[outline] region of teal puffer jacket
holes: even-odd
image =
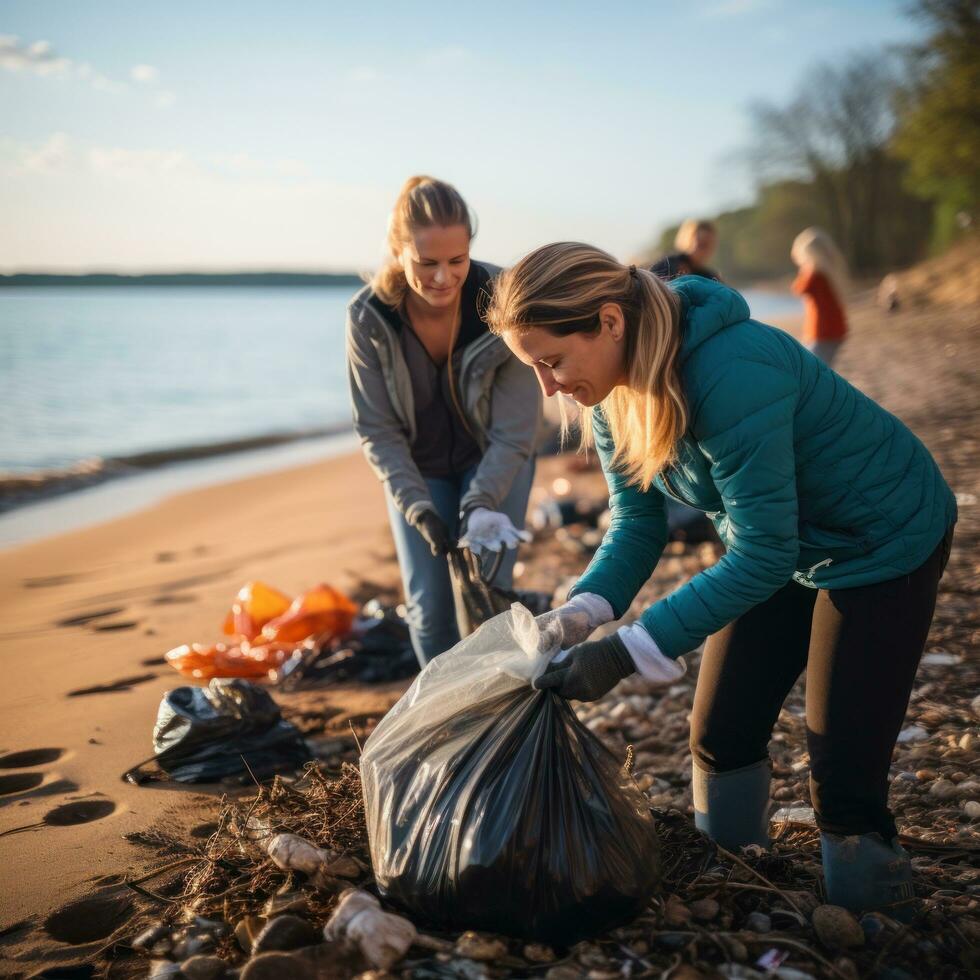
[[[670,284],[683,301],[681,371],[690,420],[674,465],[658,476],[651,490],[642,492],[612,467],[614,444],[600,409],[593,414],[596,446],[609,486],[611,522],[600,548],[571,593],[592,592],[607,598],[618,617],[624,614],[658,562],[667,539],[665,494],[707,512],[727,549],[721,560],[645,611],[640,620],[666,655],[677,658],[793,580],[814,588],[849,588],[885,581],[913,571],[927,559],[956,517],[956,501],[929,452],[904,424],[844,380],[783,331],[752,320],[744,297],[726,286],[697,277],[683,277]]]

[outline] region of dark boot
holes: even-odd
[[[854,912],[880,911],[899,921],[910,921],[915,911],[911,864],[907,853],[895,839],[886,843],[879,833],[849,836],[821,833],[822,859],[828,903],[846,908]]]
[[[696,827],[725,849],[737,852],[743,845],[755,844],[769,848],[768,818],[770,781],[769,760],[763,760],[753,765],[722,773],[710,773],[700,768],[695,761],[692,768],[692,786]]]

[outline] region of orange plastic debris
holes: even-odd
[[[359,609],[345,595],[328,585],[321,584],[296,598],[285,613],[266,623],[262,630],[262,636],[265,641],[296,642],[310,637],[331,638],[349,631]]]
[[[240,636],[250,641],[258,637],[265,625],[270,621],[283,615],[290,607],[291,600],[288,596],[260,581],[247,582],[240,590],[223,624],[223,632],[229,636]]]
[[[359,608],[343,594],[327,584],[321,584],[293,600],[281,592],[260,581],[250,581],[241,588],[223,624],[223,633],[236,639],[234,643],[218,643],[213,645],[189,644],[175,648],[165,655],[167,662],[184,676],[202,680],[219,677],[263,678],[282,667],[307,640],[316,639],[322,642],[349,631]]]
[[[244,640],[241,644],[229,645],[220,643],[210,646],[199,644],[183,645],[167,652],[165,656],[168,663],[185,676],[202,680],[209,680],[214,677],[264,678],[272,671],[280,668],[302,644],[295,643],[268,643],[253,645]]]

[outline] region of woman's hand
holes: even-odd
[[[598,641],[580,643],[573,647],[561,662],[551,664],[545,673],[534,680],[533,687],[539,690],[552,690],[563,698],[584,701],[595,701],[605,695],[623,678],[635,672],[636,666],[625,645],[616,632]]]
[[[432,510],[423,510],[415,520],[415,526],[429,545],[433,556],[439,556],[446,555],[452,546],[451,540],[448,528],[444,521]]]
[[[479,556],[482,551],[500,552],[504,548],[516,548],[520,542],[529,542],[532,534],[517,529],[506,514],[480,507],[473,510],[466,516],[462,535],[459,541],[459,547],[467,547],[475,555]]]
[[[538,652],[554,654],[561,649],[567,649],[587,639],[596,628],[615,619],[614,612],[608,600],[593,593],[581,593],[557,608],[536,617],[535,621],[539,629]]]
[[[652,637],[640,623],[633,623],[598,641],[580,643],[572,648],[564,658],[549,665],[545,673],[535,680],[533,686],[537,689],[552,689],[562,697],[586,701],[597,700],[614,687],[619,680],[637,671],[653,686],[668,686],[686,674],[686,665],[682,659],[672,660],[663,654]]]

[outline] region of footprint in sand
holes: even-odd
[[[150,600],[152,605],[171,605],[192,603],[197,601],[197,596],[188,594],[182,594],[167,593],[156,596]]]
[[[0,797],[33,789],[43,783],[44,773],[25,772],[6,775],[0,775]]]
[[[133,687],[156,679],[157,674],[143,674],[117,680],[106,684],[70,691],[66,696],[70,698],[103,693],[114,693],[128,691]]]
[[[26,750],[7,754],[0,757],[0,769],[28,768],[34,766],[45,765],[55,761],[64,754],[64,750],[60,748],[40,748],[42,749]]]
[[[97,624],[92,626],[93,631],[100,632],[108,632],[123,631],[135,629],[139,625],[139,621],[122,621],[113,623]]]
[[[151,658],[147,658],[140,661],[140,665],[145,667],[162,666],[167,664],[166,657],[153,657]]]
[[[77,580],[81,576],[71,574],[44,577],[24,579],[22,583],[25,588],[37,588],[52,587],[69,583]]]
[[[125,611],[123,607],[112,607],[110,608],[93,611],[62,619],[55,622],[55,626],[65,628],[86,625],[96,620],[116,615]]]
[[[116,805],[113,801],[104,799],[77,801],[60,805],[49,811],[44,815],[41,821],[4,831],[0,836],[1,837],[39,828],[43,826],[60,827],[76,826],[105,818],[115,811]]]
[[[44,929],[53,939],[72,945],[78,945],[106,938],[125,922],[133,910],[133,902],[127,895],[116,892],[88,896],[66,904],[49,915],[44,922]]]

